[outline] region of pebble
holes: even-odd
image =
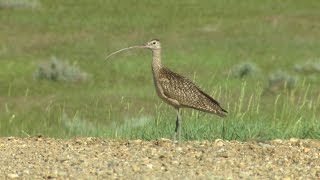
[[[307,153],[310,151],[310,148],[304,148],[304,152]]]
[[[269,144],[261,143],[260,141],[259,146],[261,146],[263,148],[274,148],[274,146]]]
[[[276,139],[274,140],[273,141],[273,142],[281,144],[281,143],[284,141],[280,139]]]
[[[160,140],[156,141],[156,145],[163,147],[169,147],[174,143],[169,139],[161,138]]]
[[[7,174],[8,178],[14,179],[15,178],[19,178],[19,175],[17,174],[8,174],[8,176]]]
[[[222,147],[224,145],[224,141],[220,139],[216,139],[215,142],[215,143],[218,147]]]
[[[138,172],[136,171],[140,171],[140,167],[137,165],[133,165],[132,167],[133,171]]]
[[[290,142],[295,143],[299,142],[299,139],[294,138],[290,138],[289,140]]]
[[[153,167],[153,166],[154,165],[150,164],[145,165],[150,169],[154,168]]]

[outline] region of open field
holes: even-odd
[[[48,0],[0,0],[0,137],[0,179],[14,178],[31,179],[104,179],[108,178],[131,179],[162,178],[189,179],[320,179],[319,155],[320,119],[320,0],[278,0],[261,1],[253,0],[202,0],[168,1],[70,0],[66,1]],[[121,48],[142,43],[154,38],[160,39],[163,47],[162,56],[164,65],[189,78],[220,102],[223,107],[229,111],[228,117],[222,119],[216,116],[189,109],[183,110],[183,142],[179,146],[164,138],[171,138],[175,124],[175,111],[156,97],[151,74],[151,53],[146,50],[134,50],[113,56],[107,63],[104,59],[107,54]]]
[[[218,138],[229,140],[257,140],[300,138],[320,138],[320,75],[319,70],[320,50],[320,2],[316,0],[305,1],[291,0],[274,0],[262,2],[253,0],[239,1],[234,0],[170,1],[161,1],[72,0],[65,1],[35,0],[14,1],[8,5],[8,1],[0,0],[0,136],[11,136],[26,137],[38,135],[57,138],[68,138],[78,136],[94,136],[110,138],[155,140],[161,138],[171,138],[174,127],[175,113],[173,109],[160,101],[156,95],[153,85],[150,66],[151,54],[146,50],[135,50],[114,56],[110,62],[104,61],[104,57],[111,52],[127,46],[143,43],[153,38],[160,38],[163,47],[162,56],[164,64],[173,70],[189,78],[220,102],[229,112],[228,118],[221,119],[216,116],[192,110],[183,110],[183,140],[213,140]],[[234,67],[246,62],[257,70],[248,69],[250,75],[235,72]],[[52,75],[53,59],[55,69],[66,76]]]

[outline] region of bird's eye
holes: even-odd
[[[155,45],[157,43],[155,41],[151,44]]]

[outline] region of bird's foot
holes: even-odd
[[[177,132],[176,132],[173,134],[172,143],[176,144],[180,144],[180,138],[179,136],[177,140]]]

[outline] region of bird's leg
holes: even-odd
[[[180,113],[180,109],[177,109],[177,113],[176,124],[174,136],[174,142],[176,142],[177,134],[178,136],[178,143],[182,142],[181,141],[181,125],[182,121]]]

